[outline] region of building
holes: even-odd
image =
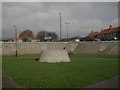
[[[115,27],[113,28],[111,24],[108,29],[101,30],[98,32],[92,32],[85,37],[89,37],[93,39],[107,40],[118,40],[120,37],[120,27]]]
[[[17,42],[23,42],[22,39],[17,37]],[[10,38],[10,41],[15,42],[16,42],[16,38]]]
[[[40,40],[36,40],[35,38],[23,38],[17,37],[17,42],[38,42]],[[10,41],[15,42],[16,42],[16,37],[12,38],[10,38]]]

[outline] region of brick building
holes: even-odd
[[[108,29],[101,30],[98,32],[92,32],[85,37],[89,37],[93,39],[107,40],[115,40],[120,38],[120,27],[115,27],[113,28],[111,24]]]

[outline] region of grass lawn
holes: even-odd
[[[31,56],[36,57],[40,57],[40,54],[18,54],[18,58],[20,56],[28,56],[26,57]]]
[[[0,68],[2,68],[2,55],[0,55]]]
[[[3,65],[2,66],[4,71],[14,79],[17,83],[23,87],[30,88],[83,88],[91,84],[93,84],[112,77],[118,75],[118,60],[84,60],[74,59],[70,61],[72,62],[66,63],[45,63],[36,61],[34,58],[16,58],[15,55],[3,55],[2,61]],[[28,56],[30,55],[25,55]],[[32,56],[31,54],[30,56]]]

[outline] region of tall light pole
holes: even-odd
[[[61,25],[61,13],[59,13],[60,17],[60,42],[62,38],[62,36]]]
[[[67,23],[66,21],[65,23],[67,26],[67,42],[68,40],[68,24],[71,24],[69,22]]]
[[[15,38],[16,42],[15,40],[16,50],[16,58],[18,56],[17,47],[17,28],[18,27],[14,26],[15,32]]]

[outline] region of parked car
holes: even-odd
[[[120,37],[113,37],[113,40],[117,41],[115,40],[120,40]]]
[[[101,41],[101,39],[97,38],[95,38],[95,41]]]
[[[89,37],[84,37],[86,38],[81,38],[80,41],[94,41],[96,40]]]

